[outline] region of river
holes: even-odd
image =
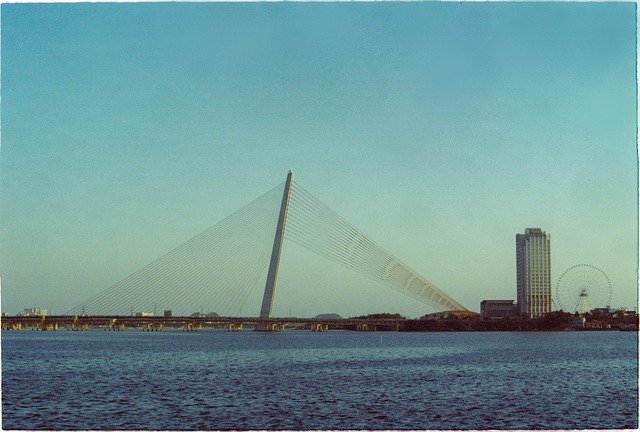
[[[167,331],[158,332],[44,331],[2,331],[2,429],[88,430],[93,429],[209,430],[242,429],[296,430],[325,429],[634,429],[638,427],[638,349],[636,332],[591,332],[419,333],[330,331],[323,333],[292,331],[277,333],[207,331],[197,332]]]

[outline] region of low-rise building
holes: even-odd
[[[611,328],[611,325],[599,320],[590,320],[585,322],[585,328],[588,329],[607,329]]]
[[[631,310],[627,308],[621,308],[613,310],[612,309],[611,313],[614,318],[621,317],[634,316],[636,315],[635,311]]]
[[[136,312],[135,316],[138,317],[151,317],[155,316],[155,314],[151,312]]]
[[[29,308],[25,309],[17,315],[22,316],[46,316],[47,312],[47,310],[39,307],[32,307],[34,308]]]
[[[485,317],[494,318],[514,317],[518,316],[516,304],[514,300],[483,300],[480,305],[481,312],[481,316]]]

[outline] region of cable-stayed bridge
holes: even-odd
[[[284,243],[290,242],[363,275],[380,284],[396,290],[441,311],[467,309],[345,220],[296,182],[291,170],[285,181],[209,228],[98,294],[69,310],[66,315],[132,315],[136,312],[171,310],[174,315],[188,316],[195,311],[215,311],[222,316],[236,316],[258,287],[265,287],[259,318],[270,318],[276,291],[281,252]]]

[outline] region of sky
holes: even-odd
[[[638,300],[638,183],[636,87],[636,5],[632,3],[474,3],[408,2],[404,3],[233,3],[1,4],[0,266],[2,311],[12,313],[38,305],[60,314],[132,273],[285,180],[288,169],[294,169],[297,182],[372,239],[471,310],[479,311],[480,300],[516,298],[515,235],[536,226],[551,234],[552,290],[563,271],[576,264],[591,264],[605,271],[613,286],[613,307],[636,307]],[[344,316],[395,311],[415,318],[434,309],[285,243],[273,314],[307,316],[334,311]]]

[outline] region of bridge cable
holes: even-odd
[[[94,314],[118,311],[131,307],[144,310],[156,304],[167,305],[179,303],[183,309],[192,308],[199,302],[202,308],[215,306],[207,300],[215,298],[215,293],[229,297],[229,285],[235,271],[241,278],[235,284],[241,287],[240,292],[229,298],[225,305],[238,304],[238,300],[247,296],[247,291],[253,289],[249,285],[257,278],[255,269],[263,266],[264,256],[269,254],[284,183],[282,183],[222,220],[163,255],[159,258],[69,311],[68,314],[79,313],[83,308],[92,309]],[[247,266],[239,273],[241,265],[230,262],[231,258]],[[206,303],[201,302],[203,298],[207,299]],[[258,215],[266,213],[266,217]]]
[[[303,188],[295,183],[290,216],[292,223],[287,226],[286,238],[310,250],[367,276],[412,297],[438,308],[465,309],[447,295],[366,236],[360,232]],[[330,234],[322,236],[318,234],[318,228],[328,228]]]

